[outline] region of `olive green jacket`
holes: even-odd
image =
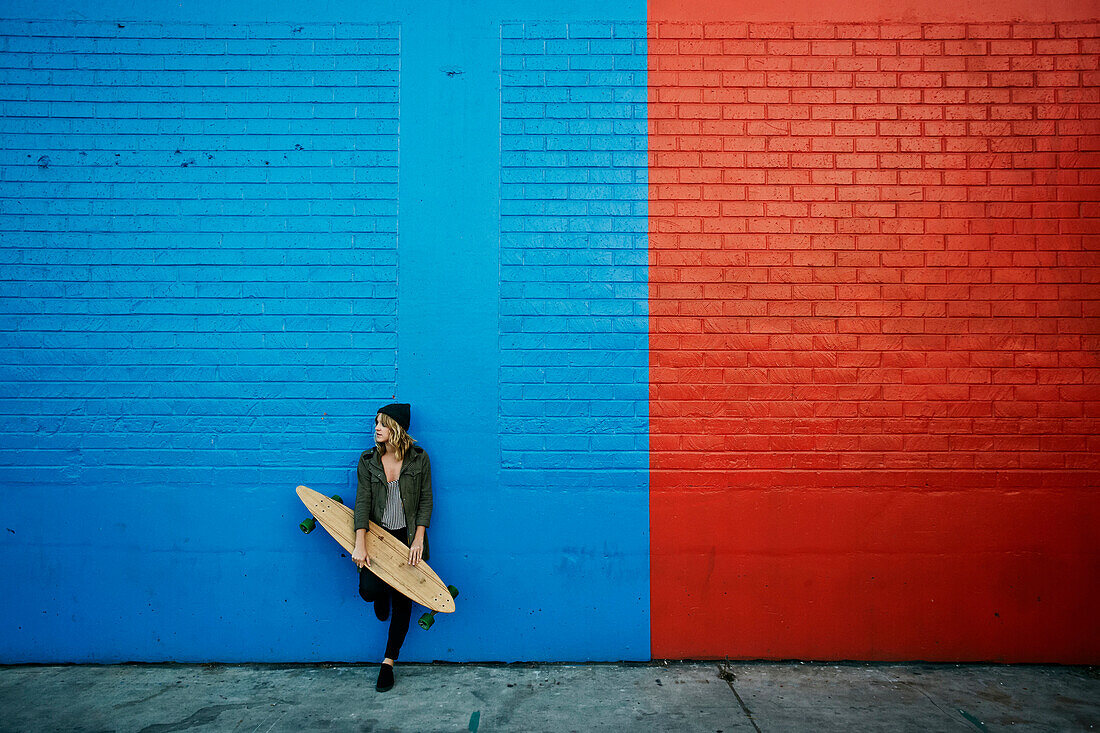
[[[430,462],[428,454],[423,448],[414,445],[404,458],[399,476],[399,490],[402,501],[409,541],[414,539],[416,526],[429,526],[433,506]],[[377,446],[362,453],[358,465],[358,485],[354,513],[355,529],[368,529],[368,520],[381,525],[387,501],[387,480]],[[425,535],[422,557],[426,562],[429,556],[427,535]]]

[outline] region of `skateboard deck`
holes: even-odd
[[[368,569],[393,588],[414,601],[434,611],[448,613],[455,611],[455,603],[451,593],[436,573],[422,560],[416,567],[408,564],[409,548],[374,522],[370,522],[367,538],[367,553],[371,564]],[[354,515],[352,509],[325,496],[305,486],[298,486],[296,490],[299,497],[319,524],[350,554],[354,551],[355,539]]]

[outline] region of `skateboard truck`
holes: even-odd
[[[429,630],[434,622],[434,617],[437,612],[433,610],[433,611],[423,614],[418,621],[418,625],[425,630]],[[459,591],[454,585],[448,585],[447,588],[452,598],[457,598]]]
[[[299,524],[299,527],[303,533],[308,534],[312,532],[316,527],[316,521],[314,517],[310,516]],[[332,495],[330,498],[340,504],[343,504],[342,498],[338,495]]]

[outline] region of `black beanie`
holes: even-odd
[[[392,403],[379,408],[378,413],[387,415],[395,420],[401,427],[404,431],[408,432],[410,426],[411,416],[411,405],[407,403]]]

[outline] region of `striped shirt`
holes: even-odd
[[[387,487],[387,500],[382,522],[384,528],[391,530],[396,530],[406,527],[406,522],[403,509],[403,505],[399,490],[399,480],[389,481]]]

